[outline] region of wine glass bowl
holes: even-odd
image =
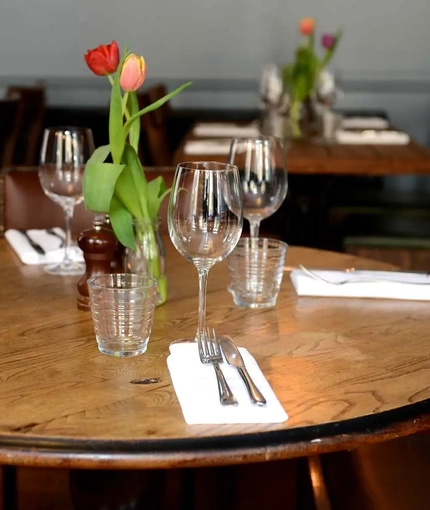
[[[45,270],[50,274],[65,275],[75,275],[82,274],[86,267],[81,263],[75,262],[70,258],[71,236],[71,220],[73,215],[74,207],[83,201],[83,177],[86,163],[94,149],[94,144],[91,130],[87,128],[71,127],[60,127],[56,128],[47,128],[44,132],[40,157],[39,172],[39,180],[44,193],[54,202],[61,206],[64,212],[66,228],[65,253],[63,261],[59,264],[45,266]]]
[[[288,183],[286,165],[286,150],[283,140],[269,136],[257,138],[232,138],[229,157],[229,163],[237,166],[239,170],[243,196],[243,215],[250,223],[250,233],[253,238],[258,238],[260,222],[277,211],[285,199],[288,188]]]
[[[198,334],[204,334],[206,305],[206,288],[209,269],[216,263],[227,257],[235,247],[241,235],[243,220],[242,194],[239,174],[237,166],[215,162],[192,162],[179,164],[176,170],[170,197],[168,212],[168,222],[169,234],[173,244],[181,255],[196,266],[199,276],[199,313]]]

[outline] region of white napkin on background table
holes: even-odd
[[[228,383],[238,402],[238,406],[221,406],[219,399],[218,387],[214,367],[209,364],[201,364],[199,357],[197,343],[179,343],[170,345],[170,353],[167,362],[174,388],[187,424],[281,423],[287,420],[288,416],[270,386],[252,355],[245,348],[239,348],[250,376],[264,396],[267,402],[265,406],[259,406],[252,404],[244,384],[236,368],[229,365],[225,362],[220,365]]]
[[[202,139],[199,140],[190,140],[185,144],[184,149],[184,153],[189,154],[198,154],[205,155],[203,154],[216,155],[228,155],[230,150],[231,140]]]
[[[301,296],[346,297],[415,300],[430,301],[430,276],[422,273],[413,273],[390,271],[359,270],[352,272],[347,272],[339,270],[311,270],[317,275],[331,282],[337,282],[350,279],[351,283],[340,285],[334,285],[317,280],[306,274],[303,270],[297,269],[290,272],[290,277],[297,294]],[[363,278],[379,280],[377,281],[355,281]]]
[[[257,123],[253,123],[245,125],[239,125],[232,123],[199,123],[194,127],[193,132],[194,136],[221,137],[256,137],[260,136],[260,131]]]
[[[10,229],[5,232],[5,237],[20,259],[24,264],[31,265],[54,263],[60,263],[64,257],[64,247],[60,248],[62,241],[57,237],[49,233],[43,229],[30,229],[26,231],[33,241],[41,246],[45,250],[45,255],[39,254],[29,243],[25,236],[18,230]],[[71,249],[71,258],[75,261],[83,261],[83,254],[79,247],[75,246]],[[65,239],[65,233],[59,226],[52,229]]]
[[[341,130],[337,131],[335,135],[336,141],[340,144],[352,144],[393,145],[405,145],[410,142],[410,138],[406,133],[392,130],[376,130],[368,129],[370,130],[358,131],[351,131]]]
[[[342,120],[342,129],[386,129],[390,126],[388,120],[380,117],[375,117],[356,116],[352,117],[344,117]]]

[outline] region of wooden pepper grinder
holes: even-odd
[[[113,272],[113,265],[116,273],[118,270],[113,263],[116,254],[118,250],[118,242],[109,223],[106,223],[106,219],[104,215],[96,215],[93,224],[93,228],[83,231],[79,236],[77,241],[78,245],[83,251],[86,267],[86,271],[77,284],[78,295],[77,302],[77,306],[79,310],[90,311],[89,294],[87,280],[92,277],[103,274],[109,274]]]

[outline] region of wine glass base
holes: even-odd
[[[73,276],[80,275],[84,274],[86,269],[84,263],[80,263],[71,261],[65,262],[64,261],[58,264],[51,264],[44,266],[44,270],[48,273],[53,275],[66,276]]]

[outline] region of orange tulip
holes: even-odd
[[[315,22],[313,18],[302,18],[299,26],[301,34],[307,36],[311,35],[314,31],[315,27]]]
[[[123,90],[127,92],[132,92],[137,90],[143,83],[145,79],[146,75],[146,63],[143,57],[139,57],[134,54],[131,54],[126,57],[121,73],[120,80],[120,85]]]

